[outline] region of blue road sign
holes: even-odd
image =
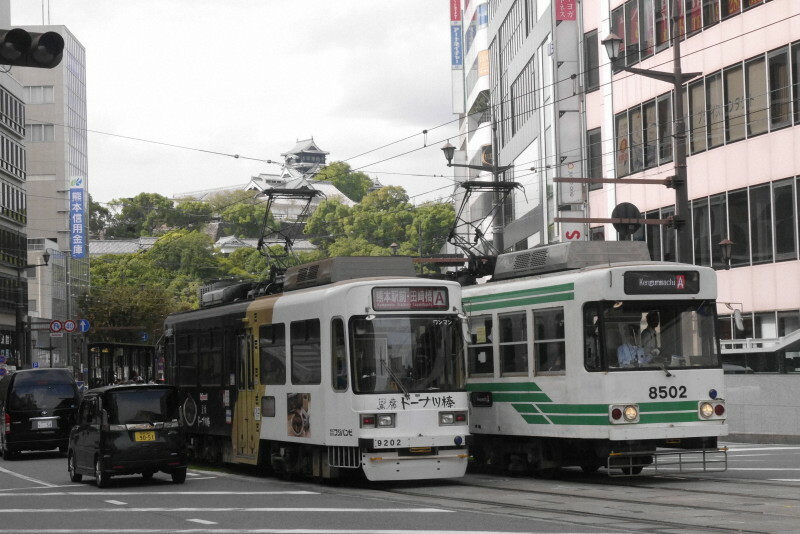
[[[84,319],[80,319],[79,321],[79,325],[78,326],[81,333],[85,333],[89,331],[90,327],[90,323],[88,320]]]

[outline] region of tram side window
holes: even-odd
[[[178,337],[176,354],[178,373],[177,379],[178,385],[189,386],[197,386],[197,362],[196,339],[193,335],[187,335]]]
[[[291,366],[292,384],[297,385],[321,384],[321,370],[320,321],[316,319],[292,322],[290,328],[291,352]]]
[[[260,338],[259,344],[260,352],[260,366],[262,378],[262,383],[268,385],[282,385],[286,383],[286,351],[285,328],[284,324],[262,325],[259,332]]]
[[[501,376],[528,374],[529,366],[528,362],[527,323],[526,312],[521,312],[510,314],[500,315],[498,319],[499,329],[499,347]]]
[[[493,375],[494,371],[494,362],[492,340],[492,318],[490,315],[473,317],[469,319],[469,325],[470,341],[468,349],[468,371],[470,376],[475,375]]]
[[[534,310],[534,344],[536,367],[537,374],[563,374],[565,370],[565,340],[564,311],[561,307]]]
[[[587,304],[584,309],[583,317],[584,347],[584,364],[586,369],[590,371],[598,371],[603,369],[603,352],[601,351],[600,330],[598,322],[598,311],[596,305],[592,304]]]
[[[199,349],[200,349],[199,360],[199,376],[201,385],[214,386],[222,386],[222,332],[219,330],[203,333],[200,338]]]
[[[331,352],[332,386],[335,391],[343,391],[347,390],[347,365],[344,324],[342,318],[334,318],[331,324]]]

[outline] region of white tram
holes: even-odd
[[[262,466],[283,473],[333,478],[361,469],[369,480],[433,479],[464,476],[467,464],[468,407],[465,383],[461,288],[456,282],[416,278],[409,257],[333,258],[288,269],[282,293],[247,299],[242,289],[227,288],[208,293],[203,300],[224,302],[214,307],[170,315],[165,325],[167,376],[187,394],[184,414],[195,453],[208,459]],[[226,293],[244,298],[229,304],[224,303]]]
[[[467,386],[470,396],[470,451],[478,461],[512,470],[550,474],[560,466],[579,466],[589,472],[605,466],[611,474],[637,474],[650,464],[662,470],[726,470],[727,452],[717,448],[717,438],[727,434],[725,395],[716,329],[716,279],[713,269],[693,265],[651,262],[644,242],[575,242],[544,247],[498,256],[492,282],[464,287],[463,300],[469,323]]]

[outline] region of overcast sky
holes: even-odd
[[[89,192],[100,203],[149,191],[170,197],[184,192],[245,183],[260,172],[276,172],[279,167],[245,158],[281,160],[280,154],[292,148],[297,140],[313,137],[321,149],[329,151],[328,162],[345,161],[387,185],[403,185],[416,202],[450,195],[451,174],[439,149],[457,130],[452,112],[449,43],[449,5],[447,0],[127,0],[11,0],[11,20],[13,26],[34,25],[46,22],[67,27],[86,48],[89,145]],[[168,147],[125,137],[188,147],[195,150]],[[365,155],[360,155],[409,137],[413,138]],[[239,159],[203,151],[242,155]],[[423,133],[428,128],[426,149]]]

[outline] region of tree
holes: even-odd
[[[209,198],[209,203],[213,210],[224,224],[225,234],[234,235],[240,238],[260,238],[267,204],[263,197],[259,197],[252,191],[236,190],[238,191],[218,193]],[[270,213],[267,222],[272,228],[275,224],[274,219]]]
[[[188,198],[186,199],[180,199],[176,201],[175,212],[171,220],[173,226],[177,228],[190,229],[188,230],[200,229],[212,221],[214,209],[209,203]]]
[[[104,206],[95,202],[89,194],[89,234],[90,238],[97,239],[104,235],[106,228],[113,223],[114,218],[110,210]]]
[[[218,277],[225,274],[218,257],[214,253],[211,238],[205,234],[198,231],[175,230],[163,236],[144,255],[154,268],[161,269],[172,274],[170,276],[183,275],[191,279],[203,280]]]
[[[142,236],[152,236],[162,234],[170,229],[175,218],[175,212],[172,200],[155,193],[142,193],[132,198],[114,199],[110,204],[117,212],[113,223],[107,230],[107,237],[124,238],[134,238]]]
[[[326,253],[329,246],[337,239],[345,236],[345,223],[351,214],[351,209],[336,198],[322,201],[307,221],[304,229],[304,233],[312,243]]]
[[[365,196],[361,203],[352,208],[351,215],[345,222],[345,233],[351,237],[360,237],[375,245],[388,248],[392,243],[403,243],[406,238],[406,228],[410,226],[413,220],[413,207],[408,201],[408,196],[402,187],[394,186],[386,186]]]
[[[407,252],[411,254],[426,255],[438,253],[444,244],[455,219],[455,212],[453,204],[442,202],[430,202],[417,207],[414,211],[412,224],[406,229],[406,243],[414,250]],[[405,251],[402,244],[400,251]]]
[[[318,172],[314,177],[317,180],[325,180],[329,181],[346,196],[355,202],[361,202],[369,189],[373,184],[372,180],[364,173],[356,171],[352,171],[349,164],[342,162],[333,162]]]

